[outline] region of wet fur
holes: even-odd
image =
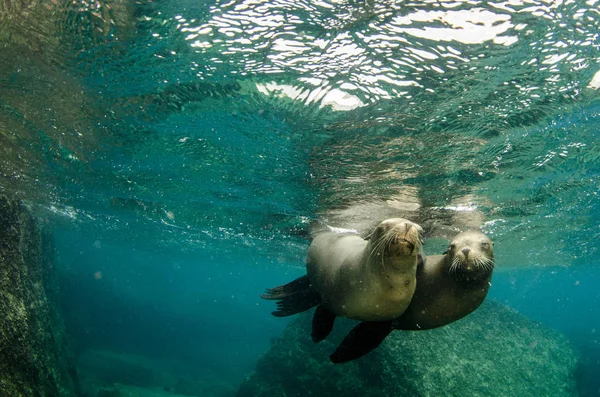
[[[376,321],[394,318],[402,314],[410,302],[414,292],[417,257],[421,245],[420,226],[398,217],[381,222],[366,240],[354,235],[326,232],[316,236],[309,248],[307,263],[307,273],[312,285],[321,295],[323,305],[336,315],[364,321]]]
[[[285,285],[269,289],[260,297],[270,300],[277,300],[278,309],[272,313],[276,316],[288,316],[307,310],[320,304],[333,314],[363,321],[389,320],[402,314],[412,299],[416,283],[415,277],[418,259],[422,244],[421,226],[401,218],[393,218],[381,222],[367,238],[363,238],[353,233],[339,233],[329,230],[316,235],[309,248],[307,258],[307,275],[299,278]]]

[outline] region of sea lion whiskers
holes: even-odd
[[[487,270],[489,270],[493,269],[494,265],[494,259],[480,253],[476,254],[478,255],[473,255],[470,257],[470,261],[479,268],[483,268]]]
[[[483,256],[475,259],[475,264],[484,269],[490,271],[494,269],[495,263],[493,259],[488,257]]]
[[[391,244],[391,239],[389,236],[389,231],[386,231],[373,247],[369,255],[369,261],[375,252],[380,258],[383,270],[385,267],[385,256],[383,255],[385,248],[389,248]],[[379,251],[383,246],[383,250]],[[390,229],[390,231],[392,230],[394,229]]]
[[[494,269],[495,267],[495,260],[492,258],[487,258],[486,263],[487,266],[490,271]]]
[[[389,235],[388,237],[389,231],[386,231],[381,238],[379,238],[374,246],[373,246],[371,251],[369,255],[369,260],[376,251],[378,254],[382,254],[382,252],[380,252],[380,249],[383,245],[385,251],[385,247],[389,247]]]
[[[483,255],[479,255],[475,256],[471,255],[469,259],[463,260],[456,255],[453,259],[449,269],[449,273],[456,273],[460,267],[464,264],[470,263],[478,268],[483,269],[487,271],[493,270],[494,266],[494,259],[487,257]]]
[[[456,256],[455,256],[452,261],[451,265],[449,269],[449,273],[456,273],[461,264],[461,260]]]

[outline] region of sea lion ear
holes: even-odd
[[[417,258],[417,267],[421,269],[425,264],[425,260],[422,254],[420,253],[418,253]]]
[[[442,255],[445,255],[449,253],[449,252],[454,250],[456,246],[455,243],[451,242],[447,247],[447,248],[443,253]]]

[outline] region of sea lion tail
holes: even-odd
[[[310,282],[307,276],[303,276],[284,285],[268,289],[260,297],[267,300],[278,300],[277,305],[277,310],[271,313],[277,317],[283,317],[288,316],[302,312],[320,304],[321,300],[320,294],[311,288]]]

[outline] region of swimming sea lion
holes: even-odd
[[[346,337],[330,358],[333,363],[340,363],[350,361],[363,356],[378,346],[392,330],[425,330],[440,327],[461,319],[475,310],[484,300],[489,290],[494,264],[493,242],[483,233],[474,231],[459,233],[452,241],[444,254],[426,257],[419,264],[416,276],[417,280],[417,287],[410,305],[401,316],[391,321],[363,322],[354,328]]]
[[[390,320],[399,316],[407,309],[415,290],[417,263],[422,242],[420,226],[403,218],[392,218],[379,223],[370,236],[364,239],[353,233],[338,233],[331,231],[319,233],[309,246],[307,258],[307,275],[299,278],[285,285],[269,289],[261,297],[265,299],[278,300],[278,309],[272,315],[279,316],[286,316],[298,313],[318,305],[313,324],[313,340],[321,341],[331,330],[335,316],[342,316],[362,321],[375,321]]]

